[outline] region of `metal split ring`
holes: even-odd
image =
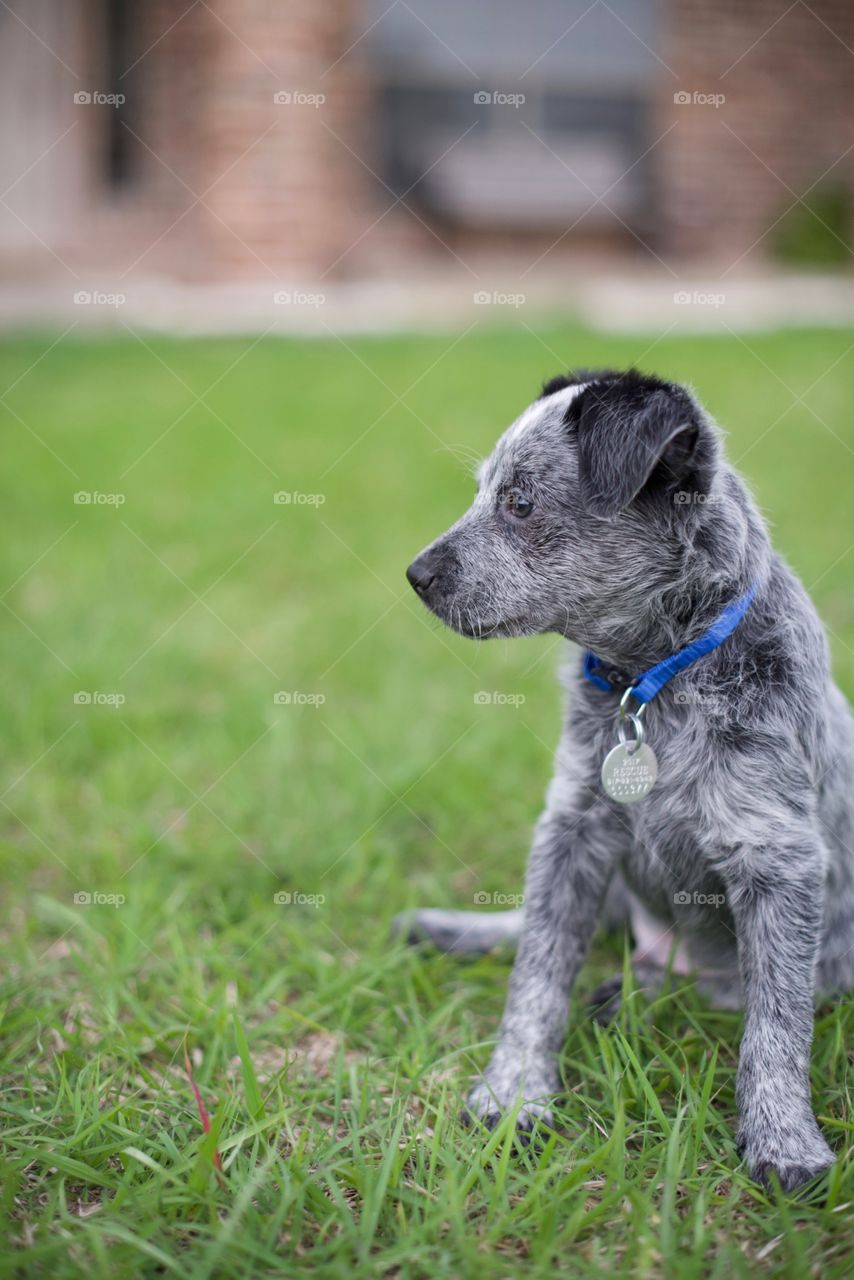
[[[638,702],[638,707],[637,711],[633,713],[629,711],[628,705],[629,701],[634,695],[634,686],[628,686],[624,692],[621,698],[619,706],[621,720],[635,716],[639,719],[643,715],[647,704],[644,702]]]
[[[644,742],[645,734],[644,726],[639,713],[628,712],[623,714],[618,722],[618,738],[621,745],[628,746],[628,753],[632,756]],[[626,730],[626,721],[631,723],[634,729],[635,736],[633,740],[629,739]]]
[[[625,691],[621,699],[619,708],[620,716],[618,723],[618,738],[621,745],[627,746],[630,756],[644,743],[645,733],[642,717],[646,707],[646,703],[638,703],[638,709],[634,711],[629,710],[628,703],[634,692],[633,686],[629,686]],[[626,722],[630,722],[634,730],[634,739],[630,740],[626,731]]]

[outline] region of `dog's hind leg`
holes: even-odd
[[[637,987],[647,995],[655,995],[661,987],[668,969],[675,973],[687,973],[690,967],[683,947],[675,937],[674,927],[652,915],[644,906],[623,884],[621,878],[615,876],[609,891],[609,898],[614,895],[613,907],[625,909],[624,921],[629,924],[635,944],[631,959],[632,968]],[[603,982],[591,993],[587,1003],[595,1020],[606,1026],[614,1016],[622,1004],[623,975],[621,971]],[[606,898],[605,909],[609,905]]]
[[[458,954],[482,954],[502,945],[515,945],[521,935],[523,908],[496,912],[475,912],[426,908],[401,914],[393,920],[392,929],[394,934],[413,944],[428,940],[441,951]]]
[[[623,982],[623,973],[619,972],[598,985],[587,999],[587,1006],[593,1019],[601,1025],[608,1026],[622,1006]],[[633,961],[632,966],[634,979],[638,989],[648,996],[652,996],[658,993],[664,981],[666,971],[656,964],[639,964]]]
[[[735,1009],[741,1006],[741,982],[737,968],[721,962],[730,958],[711,955],[692,957],[686,944],[677,938],[674,927],[653,916],[636,898],[629,894],[631,929],[635,944],[631,959],[632,970],[637,988],[650,998],[659,993],[668,977],[689,979],[714,1008]],[[620,1009],[622,1001],[623,975],[621,971],[600,984],[588,998],[587,1003],[594,1020],[606,1026]]]
[[[659,995],[668,979],[668,990],[690,985],[695,987],[712,1008],[731,1011],[741,1008],[743,1002],[740,978],[737,972],[695,971],[688,975],[654,964],[632,960],[632,968],[636,986],[648,999]],[[623,972],[614,975],[596,987],[587,999],[587,1005],[593,1020],[606,1027],[611,1022],[622,1006]]]

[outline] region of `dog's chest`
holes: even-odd
[[[708,855],[708,850],[683,790],[660,781],[644,799],[624,808],[621,818],[625,823],[627,837],[620,861],[627,879],[639,897],[663,915],[670,916],[674,904],[684,900],[685,893],[694,898],[716,892],[720,886],[720,878]]]
[[[613,808],[618,822],[627,835],[621,860],[634,889],[648,901],[670,900],[675,893],[708,893],[720,882],[710,860],[709,808],[715,805],[709,745],[702,719],[692,716],[667,717],[651,708],[645,719],[646,741],[657,757],[657,780],[645,796],[631,803],[617,804],[607,800],[598,774],[604,761],[617,742],[618,711],[612,706],[586,722],[587,738],[585,749],[601,800]]]

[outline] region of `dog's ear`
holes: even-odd
[[[599,516],[614,516],[630,504],[647,486],[674,489],[694,485],[701,421],[692,398],[682,388],[631,373],[612,382],[590,385],[570,407],[566,420],[574,419],[577,430],[580,487],[586,507]]]

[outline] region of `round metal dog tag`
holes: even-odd
[[[633,803],[645,798],[657,780],[657,761],[654,751],[645,743],[634,744],[629,742],[621,742],[608,753],[602,765],[601,776],[604,789],[611,798],[622,804]]]

